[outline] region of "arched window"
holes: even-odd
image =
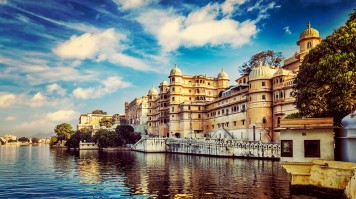
[[[175,101],[175,97],[172,97],[172,101]]]
[[[312,47],[312,43],[310,42],[307,43],[307,48],[311,48]]]

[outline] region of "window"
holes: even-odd
[[[262,95],[262,100],[266,101],[264,100],[266,100],[266,96],[264,95]]]
[[[249,85],[249,88],[251,88],[251,82]]]
[[[245,124],[245,120],[241,120],[243,126]]]
[[[191,108],[192,107],[188,106],[188,110],[191,110]]]
[[[312,47],[312,43],[310,42],[307,43],[307,48],[311,48]]]
[[[238,125],[237,124],[237,121],[234,121],[234,126]]]
[[[277,124],[279,127],[280,123],[281,118],[279,116],[277,119]]]
[[[266,119],[267,118],[263,117],[262,122],[264,124],[266,124]]]
[[[212,125],[212,129],[214,129],[214,125]]]
[[[172,107],[172,112],[174,112],[174,107]]]
[[[262,82],[262,87],[265,87],[266,86],[266,82]]]
[[[198,118],[201,119],[201,114],[198,114]]]
[[[174,76],[173,78],[172,76],[172,82],[176,81],[175,80]]]
[[[172,97],[172,101],[175,101],[175,99],[176,98]]]
[[[175,90],[175,88],[173,86],[172,89],[173,93]]]
[[[281,140],[281,156],[284,157],[293,157],[293,141],[291,140]]]
[[[304,140],[304,151],[305,157],[320,157],[320,140]]]

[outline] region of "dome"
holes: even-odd
[[[153,85],[152,88],[149,90],[148,95],[153,95],[158,94],[158,92],[154,87]]]
[[[260,66],[253,68],[249,75],[249,81],[251,81],[261,79],[271,79],[275,73],[276,71],[276,69],[272,69],[272,68],[268,66],[264,66],[260,65]]]
[[[275,73],[274,73],[273,77],[284,76],[292,74],[292,71],[283,69],[284,68],[279,67]]]
[[[356,127],[356,111],[355,111],[350,114],[344,117],[341,122],[345,129],[355,129]]]
[[[223,68],[219,74],[218,74],[217,78],[220,79],[228,79],[228,75],[226,72],[225,73]]]
[[[170,76],[182,76],[182,72],[181,71],[177,66],[176,64],[172,70],[171,69]]]
[[[160,83],[160,86],[168,86],[168,82],[164,80],[164,81]]]
[[[298,42],[297,42],[299,45],[299,42],[305,39],[310,38],[320,38],[319,35],[319,34],[318,30],[317,30],[313,28],[311,28],[311,26],[310,21],[307,26],[307,30],[306,28],[300,35],[300,38]]]

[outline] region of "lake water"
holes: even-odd
[[[64,149],[50,149],[48,146],[0,146],[0,198],[138,198],[252,198],[256,199],[263,198],[309,198],[305,196],[290,196],[288,174],[279,166],[279,161],[221,158],[174,154],[148,154],[130,151],[110,152],[89,151],[75,152],[69,152]]]

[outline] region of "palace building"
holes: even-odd
[[[190,138],[215,138],[236,139],[248,141],[279,142],[279,132],[274,129],[279,127],[280,121],[288,115],[298,111],[292,103],[296,100],[291,96],[293,82],[303,58],[310,50],[321,42],[318,31],[312,28],[308,22],[307,29],[302,32],[297,43],[300,47],[299,52],[284,61],[284,65],[280,67],[259,65],[253,68],[250,73],[236,79],[236,83],[231,86],[228,74],[222,69],[216,78],[203,75],[192,76],[183,74],[176,64],[170,72],[169,83],[165,80],[159,85],[158,90],[153,86],[148,92],[147,97],[137,98],[130,103],[125,102],[125,110],[126,118],[134,125],[140,125],[145,122],[144,132],[152,135],[169,137]],[[147,104],[147,109],[143,107]],[[147,118],[147,122],[143,118]]]

